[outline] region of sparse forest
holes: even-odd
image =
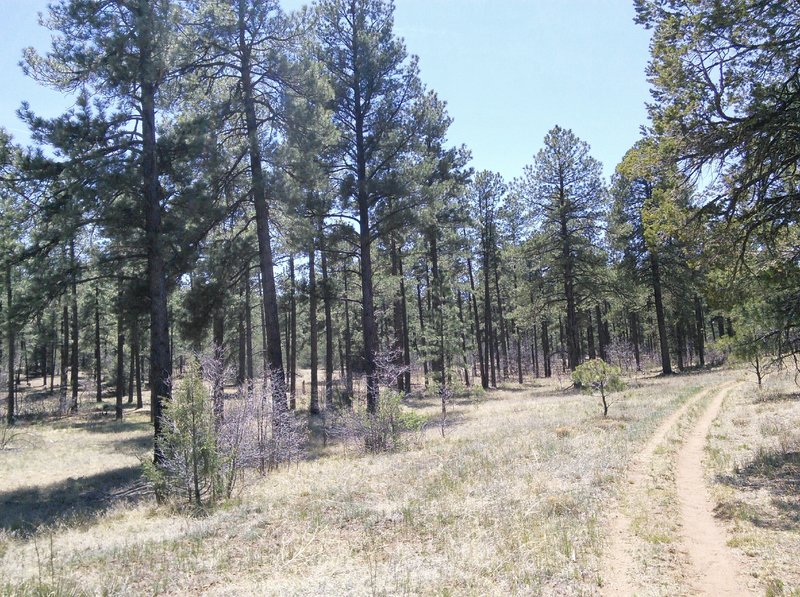
[[[18,112],[33,141],[24,146],[0,128],[0,380],[5,404],[0,449],[0,594],[677,594],[734,590],[734,594],[797,595],[800,571],[782,556],[800,547],[800,364],[800,7],[780,0],[634,0],[638,25],[651,30],[649,121],[608,180],[588,144],[561,122],[530,146],[530,162],[513,180],[473,166],[469,147],[450,144],[447,102],[423,82],[415,55],[394,32],[392,0],[318,0],[299,12],[285,12],[277,0],[57,0],[42,22],[53,34],[51,47],[23,50],[21,68],[40,85],[73,95],[74,106],[56,118],[43,118],[24,103]],[[731,556],[708,563],[689,530],[706,524]],[[699,523],[680,509],[699,492],[711,510]]]

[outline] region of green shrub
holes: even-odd
[[[572,374],[572,378],[576,385],[584,392],[592,395],[596,392],[600,393],[603,409],[603,416],[607,415],[610,404],[607,399],[608,394],[624,390],[626,386],[620,377],[620,368],[607,363],[601,359],[597,358],[588,361],[576,367]]]
[[[152,465],[145,466],[145,474],[155,487],[157,494],[163,497],[173,497],[199,508],[214,503],[222,497],[225,487],[222,463],[217,448],[218,434],[210,394],[202,379],[199,364],[195,361],[190,364],[185,376],[174,390],[172,398],[165,406],[162,434],[157,444],[163,455],[163,466],[159,467]]]

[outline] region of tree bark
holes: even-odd
[[[463,297],[460,290],[456,290],[460,328],[461,343],[462,349],[463,370],[465,387],[470,388],[469,366],[467,356],[467,346],[465,330],[465,323],[463,303]]]
[[[61,330],[62,334],[61,359],[59,408],[62,413],[66,411],[67,407],[68,378],[69,356],[69,350],[70,346],[69,339],[69,313],[68,306],[65,301],[63,305]]]
[[[704,344],[705,336],[705,329],[703,311],[702,305],[700,297],[696,294],[694,298],[695,321],[696,327],[696,343],[699,362],[701,368],[705,367],[705,348]]]
[[[79,353],[78,332],[79,334],[78,317],[77,284],[77,264],[75,256],[75,252],[74,239],[71,239],[69,248],[71,269],[70,273],[71,293],[71,357],[70,361],[71,377],[71,403],[70,410],[74,412],[77,411],[78,405],[79,378]]]
[[[411,371],[410,348],[410,339],[406,288],[403,267],[403,261],[402,250],[399,246],[397,250],[398,270],[400,285],[401,313],[403,333],[403,345],[404,385],[407,392],[411,392]]]
[[[141,342],[139,326],[139,317],[134,318],[132,345],[132,349],[135,355],[135,378],[136,400],[136,409],[143,409],[142,382],[142,360],[140,348]]]
[[[94,348],[96,383],[96,403],[102,403],[102,362],[101,358],[100,329],[99,291],[99,287],[95,286],[95,344]]]
[[[652,284],[653,288],[661,355],[662,371],[662,375],[668,375],[672,373],[672,369],[671,365],[665,315],[662,296],[660,268],[659,261],[655,253],[651,253],[650,258]]]
[[[270,371],[273,413],[273,435],[278,436],[281,432],[281,415],[287,410],[286,389],[286,381],[283,367],[280,329],[271,240],[269,207],[266,196],[266,185],[263,169],[254,91],[252,79],[251,48],[247,39],[248,32],[246,2],[240,0],[238,6],[238,16],[240,79],[247,135],[253,200],[256,214],[256,228],[259,250],[259,264],[262,280],[268,356],[267,360]]]
[[[245,270],[244,288],[245,312],[246,366],[246,378],[248,382],[252,382],[254,375],[253,344],[253,333],[252,318],[251,299],[250,276],[250,265],[248,261]]]
[[[434,327],[437,340],[435,357],[432,361],[432,369],[436,383],[441,387],[446,386],[445,372],[445,350],[444,329],[443,296],[443,287],[439,265],[439,257],[437,233],[437,229],[433,229],[429,235],[429,245],[431,260],[432,286],[429,290],[432,296],[432,312],[434,319]]]
[[[546,321],[542,321],[541,325],[542,345],[544,373],[545,378],[551,377],[552,373],[550,353],[549,336],[548,325]]]
[[[310,397],[309,412],[313,415],[319,414],[318,373],[318,330],[317,307],[316,262],[315,264],[316,250],[313,240],[308,252],[309,298],[309,326],[310,348]]]
[[[393,340],[393,349],[395,353],[395,359],[397,363],[404,365],[404,338],[407,332],[404,328],[403,322],[402,305],[402,292],[398,292],[393,298],[392,306],[393,326],[394,337]],[[390,250],[391,272],[392,277],[398,280],[398,285],[402,285],[403,281],[400,277],[399,263],[396,239],[392,234],[390,241]],[[410,392],[410,387],[406,387],[404,374],[397,377],[397,387],[399,392],[406,393]]]
[[[416,286],[418,313],[420,324],[420,332],[417,341],[417,350],[422,357],[423,365],[423,371],[426,387],[428,382],[428,371],[427,348],[427,341],[425,333],[425,328],[421,290],[421,285],[418,279]]]
[[[289,361],[288,365],[289,375],[289,407],[292,411],[296,409],[296,390],[297,372],[296,368],[297,360],[297,316],[296,283],[294,256],[290,251],[289,258],[290,292],[289,300],[290,304],[288,340],[289,344]]]
[[[116,390],[115,413],[115,418],[120,421],[123,417],[123,398],[125,386],[124,371],[124,329],[121,305],[121,282],[120,284],[120,311],[117,316],[117,339],[116,362]]]
[[[15,393],[14,376],[15,354],[15,333],[12,314],[13,314],[12,275],[11,265],[9,263],[6,268],[6,298],[7,302],[6,317],[6,333],[8,345],[7,355],[8,359],[8,384],[7,407],[6,421],[8,425],[13,425],[15,421]]]
[[[320,251],[323,294],[323,303],[325,323],[325,407],[328,411],[333,408],[333,384],[334,362],[333,331],[332,314],[332,296],[328,271],[327,253],[324,241],[324,232],[322,223],[319,224],[319,236],[321,243]]]
[[[483,390],[488,389],[489,383],[486,364],[483,356],[482,347],[482,337],[479,318],[479,313],[476,296],[476,292],[471,262],[471,259],[467,258],[467,266],[470,283],[471,293],[471,298],[476,338],[476,346],[478,355],[480,371],[481,383]]]
[[[353,390],[352,352],[352,335],[350,321],[350,302],[348,290],[348,272],[347,265],[345,265],[343,276],[344,280],[345,300],[345,353],[346,375],[346,391],[348,404],[352,404]]]
[[[633,345],[637,371],[641,371],[640,341],[639,328],[639,320],[637,312],[631,312],[629,316],[631,332],[631,340]]]
[[[604,325],[601,309],[598,303],[595,307],[595,315],[597,324],[598,336],[598,353],[601,359],[607,361],[606,349],[608,342],[607,334]]]

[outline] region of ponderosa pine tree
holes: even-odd
[[[358,222],[361,277],[362,326],[367,387],[367,408],[370,413],[377,412],[379,391],[375,356],[379,349],[373,278],[372,243],[380,227],[375,216],[376,207],[387,200],[392,173],[405,153],[412,148],[415,132],[410,128],[411,109],[420,92],[416,60],[409,60],[403,42],[393,35],[393,4],[386,0],[323,0],[318,6],[318,30],[319,58],[334,89],[334,121],[340,133],[340,159],[345,209],[354,212],[354,219]]]
[[[568,367],[573,370],[580,364],[582,353],[579,325],[577,292],[579,284],[588,283],[591,270],[595,267],[596,257],[594,250],[599,241],[599,228],[604,210],[606,192],[602,180],[600,163],[589,155],[589,145],[576,137],[572,131],[556,126],[545,137],[543,149],[536,155],[532,166],[526,166],[523,177],[517,184],[517,190],[530,206],[536,224],[542,232],[540,250],[547,256],[553,267],[553,273],[561,283],[566,310],[565,333]]]
[[[170,103],[164,94],[174,75],[181,69],[177,63],[176,23],[180,6],[169,0],[64,0],[52,5],[46,23],[55,35],[51,50],[43,57],[31,49],[25,50],[25,70],[38,81],[65,92],[80,91],[97,106],[94,114],[90,112],[88,99],[83,101],[80,114],[70,113],[48,125],[27,112],[27,119],[33,127],[49,129],[49,142],[66,146],[69,134],[79,134],[86,151],[80,156],[68,152],[69,166],[75,168],[82,162],[83,186],[102,185],[98,180],[105,175],[118,182],[130,175],[128,194],[136,197],[137,210],[142,219],[143,238],[142,249],[147,255],[147,295],[150,308],[150,375],[151,405],[156,437],[160,437],[163,401],[170,396],[171,363],[167,301],[167,271],[163,221],[165,192],[160,180],[165,168],[164,158],[172,159],[172,152],[159,152],[156,113]],[[156,441],[155,462],[160,463],[160,452]],[[116,197],[121,191],[117,188],[111,197]]]

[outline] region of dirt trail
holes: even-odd
[[[693,406],[714,391],[716,395],[699,421],[695,423],[679,453],[676,476],[682,516],[681,525],[684,530],[683,548],[692,561],[691,570],[683,571],[688,586],[693,592],[710,595],[751,595],[743,578],[736,575],[737,567],[725,543],[724,531],[717,526],[713,517],[713,505],[706,489],[703,475],[702,460],[706,436],[728,390],[734,383],[730,382],[718,387],[705,389],[689,399],[661,424],[632,461],[625,482],[625,494],[610,526],[602,594],[627,597],[647,589],[638,585],[634,579],[641,576],[634,558],[636,542],[626,504],[646,503],[647,479],[655,452],[665,440],[669,432]],[[718,566],[719,572],[711,571]]]
[[[715,395],[711,403],[695,425],[686,439],[677,457],[676,481],[678,498],[681,506],[681,523],[683,528],[682,547],[689,557],[691,568],[687,575],[687,584],[695,591],[701,594],[719,596],[734,596],[757,595],[748,586],[748,577],[741,573],[741,569],[727,545],[725,531],[714,519],[714,505],[705,482],[702,460],[707,436],[729,390],[720,390]]]

